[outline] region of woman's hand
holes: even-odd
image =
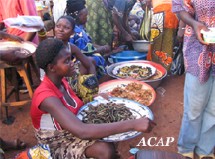
[[[127,32],[123,32],[125,33],[122,33],[122,37],[125,42],[132,42],[133,40],[133,39],[132,35]]]
[[[208,45],[208,43],[207,43],[203,40],[203,36],[202,35],[201,30],[209,31],[209,29],[203,24],[197,21],[193,24],[193,29],[197,38],[201,44],[202,43],[204,45]]]
[[[135,130],[140,132],[144,132],[148,133],[152,131],[152,130],[156,125],[157,124],[148,118],[146,117],[142,117],[144,118],[137,119],[135,120],[134,129]]]

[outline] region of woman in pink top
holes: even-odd
[[[8,18],[13,18],[18,16],[19,15],[21,16],[26,15],[33,16],[37,16],[36,6],[35,5],[35,1],[33,0],[0,0],[0,30],[2,29],[4,25],[3,20],[7,19]],[[31,33],[24,32],[20,30],[13,28],[7,28],[7,26],[6,25],[7,33],[18,36],[22,37],[24,40],[25,41],[32,41],[37,44],[38,42],[38,40],[36,36],[35,38],[36,33],[31,32]]]
[[[61,40],[55,39],[46,39],[39,44],[36,53],[36,59],[39,67],[45,70],[46,74],[45,78],[35,92],[32,100],[31,111],[31,117],[35,129],[38,142],[42,144],[48,144],[50,148],[52,157],[55,158],[61,158],[82,159],[87,158],[110,159],[117,159],[113,143],[109,143],[99,140],[100,139],[111,135],[134,130],[142,132],[150,132],[154,124],[147,118],[143,118],[112,123],[104,124],[88,124],[84,123],[77,118],[76,115],[79,109],[84,103],[77,97],[69,86],[64,77],[67,76],[71,76],[74,72],[74,64],[71,60],[71,54]]]
[[[200,159],[214,159],[215,133],[215,80],[215,44],[209,44],[205,42],[202,37],[201,30],[208,31],[208,28],[215,27],[215,0],[173,0],[173,11],[178,14],[179,18],[186,23],[183,46],[183,51],[186,73],[184,89],[184,112],[178,142],[178,148],[179,152],[188,158],[194,158],[194,153],[198,155]]]

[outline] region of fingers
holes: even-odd
[[[149,119],[150,123],[150,125],[155,126],[157,125],[153,120]]]
[[[148,121],[148,126],[146,131],[145,132],[149,133],[149,132],[153,131],[152,130],[157,124],[152,120],[147,117],[144,118],[148,119],[149,123]]]
[[[204,45],[210,45],[204,41],[202,35],[203,34],[199,34],[198,33],[197,38],[201,44],[202,43]]]

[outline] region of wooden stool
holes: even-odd
[[[136,153],[135,158],[136,159],[185,159],[185,157],[180,154],[172,152],[165,151],[155,150],[140,150]]]
[[[9,117],[8,112],[8,107],[10,106],[14,107],[18,106],[22,106],[26,104],[30,104],[31,103],[31,99],[33,95],[33,91],[32,84],[33,81],[31,77],[31,73],[28,70],[28,65],[31,64],[32,64],[34,70],[39,80],[39,74],[37,74],[36,66],[33,61],[33,64],[32,61],[32,57],[28,57],[30,58],[23,60],[21,64],[17,65],[10,65],[2,61],[0,61],[0,67],[1,85],[1,94],[2,94],[0,106],[1,106],[1,116],[2,114],[2,107],[5,107],[6,115],[6,120],[3,121],[3,123],[8,124],[12,124],[14,120],[14,117]],[[20,101],[19,96],[19,87],[17,79],[15,75],[16,75],[16,70],[21,77],[22,77],[27,89],[30,99]],[[10,93],[7,93],[6,75],[5,73],[7,68],[12,68],[15,70],[13,74],[13,81],[12,79],[13,84],[13,88]],[[16,101],[12,102],[8,102],[8,100],[12,94],[15,92],[15,97]]]

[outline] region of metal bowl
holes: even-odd
[[[162,72],[162,76],[160,78],[156,79],[152,79],[140,80],[148,84],[155,89],[156,88],[160,85],[163,79],[167,76],[167,72],[165,68],[161,65],[151,61],[143,60],[135,60],[133,61],[126,62],[122,62],[111,64],[111,65],[107,67],[107,71],[108,75],[114,78],[122,79],[118,77],[117,77],[113,74],[113,70],[114,68],[123,64],[134,63],[134,64],[143,63],[152,65],[154,67],[161,72]]]
[[[160,85],[162,81],[167,75],[167,73],[165,73],[161,78],[154,80],[152,80],[142,81],[148,84],[153,88],[155,89]]]
[[[139,52],[143,52],[147,53],[149,49],[150,44],[152,44],[152,42],[144,40],[135,40],[137,41],[133,41],[133,44],[132,42],[134,50]]]

